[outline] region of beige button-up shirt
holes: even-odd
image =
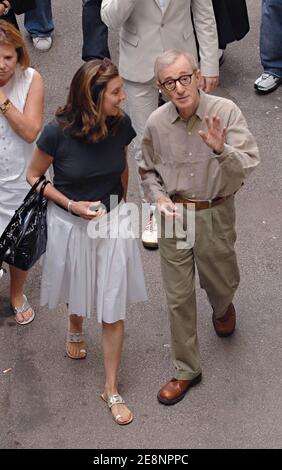
[[[250,132],[240,109],[230,100],[200,92],[200,102],[196,113],[186,122],[181,119],[175,106],[170,102],[157,109],[150,117],[146,125],[142,146],[143,157],[140,166],[142,170],[142,183],[146,197],[151,202],[156,202],[160,196],[178,194],[186,198],[197,200],[206,200],[230,195],[236,192],[241,186],[244,180],[259,163],[259,153],[254,137]],[[222,126],[227,128],[223,154],[217,155],[206,145],[198,134],[199,130],[207,130],[203,120],[206,115],[212,118],[213,114],[220,117]]]

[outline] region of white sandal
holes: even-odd
[[[12,308],[15,316],[15,320],[17,324],[22,325],[26,325],[30,323],[34,320],[35,316],[35,312],[34,311],[30,305],[25,295],[23,295],[24,299],[24,302],[22,306],[20,307],[16,307],[11,305]],[[32,315],[26,320],[21,321],[21,322],[16,318],[17,314],[22,314],[29,310],[30,308],[32,311]]]
[[[67,339],[66,352],[68,357],[72,359],[78,360],[85,359],[87,355],[87,351],[85,347],[80,348],[79,350],[79,354],[85,354],[82,356],[74,356],[69,353],[68,348],[68,343],[84,343],[85,345],[85,340],[83,334],[84,333],[76,332],[72,332],[68,331],[67,334]]]
[[[125,405],[125,401],[123,399],[120,394],[116,394],[109,396],[106,400],[105,395],[101,394],[101,398],[106,402],[110,410],[114,405],[123,404]],[[125,421],[122,420],[122,415],[118,413],[115,417],[112,413],[113,420],[118,424],[121,425],[125,425],[129,424],[133,421],[134,417],[130,410],[129,409],[130,414],[127,420]]]

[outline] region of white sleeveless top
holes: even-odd
[[[2,113],[0,113],[0,183],[5,182],[12,181],[25,178],[25,171],[33,152],[34,147],[34,143],[30,144],[26,142],[13,130],[8,121]],[[33,77],[34,69],[30,68],[23,71],[18,64],[14,75],[2,89],[5,94],[19,111],[23,112],[29,90]]]
[[[21,204],[30,187],[26,180],[26,170],[32,155],[35,144],[26,143],[23,139],[16,134],[3,114],[0,111],[0,236],[8,224],[15,211]],[[24,72],[18,64],[14,75],[2,89],[5,94],[11,101],[19,111],[23,112],[35,69],[29,68]]]

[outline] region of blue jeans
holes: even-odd
[[[278,77],[282,77],[282,0],[262,0],[262,15],[260,35],[260,48],[261,62],[265,72],[268,72]]]
[[[29,34],[33,37],[47,37],[51,34],[54,29],[53,17],[52,16],[51,0],[41,0],[37,2],[38,6],[34,9],[26,13],[25,12],[24,25]]]
[[[102,0],[83,0],[82,20],[83,36],[82,59],[86,61],[96,58],[102,58],[106,57],[110,58],[110,55],[108,47],[108,27],[102,22],[100,13]]]

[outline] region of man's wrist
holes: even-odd
[[[170,200],[167,196],[163,195],[161,196],[157,199],[157,204],[159,204],[159,203],[164,201],[168,201]]]
[[[215,149],[212,151],[217,155],[221,155],[222,154],[224,150],[224,145],[222,148],[217,150]]]
[[[220,155],[224,152],[225,148],[225,141],[221,146],[213,149],[213,153],[217,154],[215,155]]]

